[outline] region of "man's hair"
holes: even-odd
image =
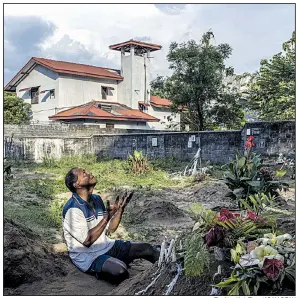
[[[74,172],[79,168],[73,168],[66,174],[65,179],[65,183],[67,187],[71,192],[75,193],[76,191],[76,189],[73,184],[77,181],[78,177],[76,173]]]

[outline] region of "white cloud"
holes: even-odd
[[[285,6],[278,8],[271,4],[270,9],[262,9],[260,13],[258,5],[247,7],[243,5],[203,5],[199,4],[177,5],[161,5],[157,7],[153,4],[26,4],[5,4],[4,9],[4,16],[38,16],[44,20],[52,22],[57,28],[53,35],[46,38],[41,45],[42,52],[48,55],[53,54],[59,60],[59,51],[62,57],[63,47],[67,41],[66,52],[73,54],[68,58],[79,59],[79,55],[73,55],[74,51],[83,51],[87,56],[91,64],[97,64],[102,61],[111,62],[110,66],[120,66],[120,53],[109,50],[108,45],[125,41],[134,37],[143,37],[150,38],[152,43],[162,44],[162,51],[152,53],[152,71],[153,77],[157,74],[164,75],[169,73],[166,58],[170,42],[174,41],[181,42],[192,38],[199,40],[202,34],[210,28],[214,31],[217,43],[226,42],[230,44],[234,50],[233,55],[229,62],[239,71],[252,71],[256,69],[260,60],[265,56],[269,57],[279,51],[282,42],[288,39],[291,34],[291,23],[294,30],[294,6],[290,8]],[[279,28],[280,32],[275,32]]]

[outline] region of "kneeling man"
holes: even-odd
[[[135,259],[143,258],[153,263],[157,261],[159,257],[159,250],[147,243],[138,243],[127,241],[110,239],[106,234],[109,232],[114,232],[118,226],[125,208],[133,196],[133,192],[125,193],[121,198],[118,196],[113,205],[107,201],[106,207],[99,195],[92,194],[94,188],[97,182],[96,178],[89,172],[81,168],[73,168],[67,174],[65,178],[65,184],[72,193],[72,197],[68,200],[63,209],[63,230],[70,257],[75,266],[84,272],[92,274],[99,278],[106,279],[112,283],[119,283],[129,277],[127,265]]]

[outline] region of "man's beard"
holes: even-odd
[[[89,191],[92,187],[93,189],[97,183],[97,181],[92,183],[88,183],[81,185],[81,186],[88,189]]]
[[[94,183],[89,183],[87,186],[88,189],[94,188],[96,186],[97,182],[92,182]]]

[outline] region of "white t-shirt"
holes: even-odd
[[[102,220],[104,215],[107,213],[103,202],[100,196],[96,195],[92,195],[92,199],[94,200],[95,212],[94,211],[87,202],[74,193],[64,206],[63,211],[63,230],[69,253],[71,260],[77,267],[83,271],[87,271],[96,258],[110,250],[116,241],[111,239],[106,236],[107,225],[105,230],[97,240],[89,247],[84,246],[83,243],[86,239],[89,230],[93,228]]]

